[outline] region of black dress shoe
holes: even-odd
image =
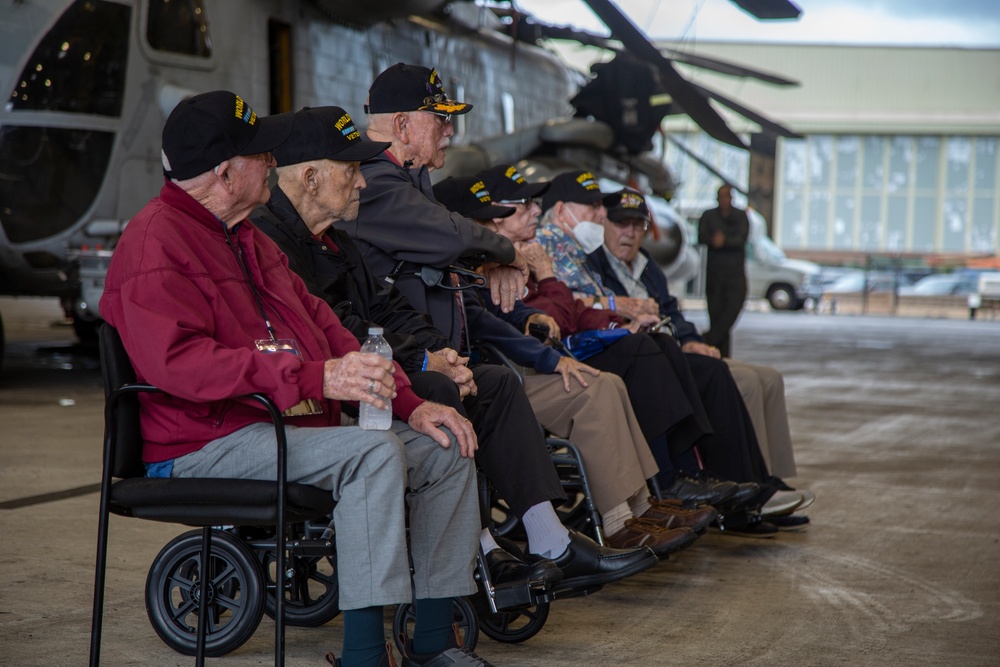
[[[770,517],[766,520],[775,526],[780,530],[800,530],[805,528],[809,525],[810,521],[808,517],[804,515],[794,514],[780,516]]]
[[[765,486],[752,482],[739,483],[714,477],[703,472],[697,480],[709,485],[717,484],[733,486],[732,496],[715,506],[728,511],[749,507],[760,506],[770,498],[776,490],[772,487]]]
[[[724,505],[737,493],[738,487],[737,483],[718,480],[707,480],[690,476],[684,473],[677,473],[674,482],[668,487],[661,491],[666,498],[674,498],[684,501],[691,501],[702,504],[707,504],[717,507]]]
[[[526,583],[531,582],[539,582],[549,589],[563,579],[563,571],[552,561],[545,558],[529,564],[524,562],[505,550],[498,547],[485,554],[485,562],[490,574],[490,579],[494,586],[522,581]]]
[[[569,530],[570,543],[566,550],[552,561],[563,571],[564,578],[560,588],[580,588],[606,584],[627,577],[655,566],[659,562],[657,557],[647,546],[636,549],[615,549],[601,546],[589,538],[575,531]]]
[[[720,533],[737,536],[759,538],[773,538],[779,532],[777,527],[768,521],[757,521],[759,522],[745,524],[727,528]]]

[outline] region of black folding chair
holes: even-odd
[[[245,642],[260,622],[266,595],[272,594],[275,623],[275,666],[284,665],[285,591],[287,587],[286,553],[289,524],[331,516],[333,503],[330,493],[312,486],[286,482],[286,440],[281,412],[267,396],[255,393],[245,397],[261,404],[269,413],[275,427],[277,481],[254,480],[146,478],[141,459],[142,439],[139,424],[139,393],[160,391],[154,386],[136,383],[136,375],[116,329],[105,323],[98,334],[106,397],[104,448],[90,656],[90,667],[99,666],[105,587],[109,514],[202,527],[199,558],[182,558],[174,563],[173,573],[191,584],[180,592],[180,602],[167,604],[168,623],[176,623],[177,642],[168,641],[177,651],[196,656],[196,665],[203,666],[205,657],[224,654]],[[229,532],[216,529],[221,526],[274,526],[275,582],[263,584],[264,572],[257,558],[237,559],[244,569],[241,579],[215,572],[213,562],[231,563],[231,554],[251,551]],[[191,645],[186,619],[197,613],[197,636]],[[159,627],[156,632],[167,641]],[[222,626],[223,616],[230,620]]]

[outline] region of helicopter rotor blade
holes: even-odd
[[[773,20],[796,19],[800,16],[801,10],[798,6],[788,0],[730,0],[736,5],[749,14],[760,20]]]
[[[717,92],[695,83],[690,84],[707,97],[711,98],[761,126],[764,130],[786,138],[801,139],[803,136],[778,123],[767,118],[758,112]]]
[[[739,137],[726,123],[722,116],[709,104],[708,99],[677,72],[673,65],[610,0],[584,0],[586,3],[611,31],[613,36],[621,41],[632,54],[654,65],[659,71],[662,84],[677,105],[713,138],[736,147],[746,149],[747,147]]]
[[[793,80],[772,73],[753,69],[734,63],[714,58],[687,53],[669,48],[661,48],[661,52],[669,59],[673,61],[719,73],[742,78],[751,78],[776,85],[783,86],[797,86],[801,84],[797,81]]]

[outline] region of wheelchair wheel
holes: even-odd
[[[479,622],[476,614],[470,602],[465,598],[454,598],[453,603],[454,622],[457,627],[462,642],[461,646],[473,652],[478,642]],[[403,603],[398,606],[393,619],[393,635],[397,650],[402,653],[405,642],[411,638],[413,625],[415,621],[415,613],[411,603]]]
[[[518,643],[526,641],[536,635],[543,627],[549,614],[550,603],[545,602],[528,608],[481,614],[479,618],[480,628],[482,632],[495,641],[506,643]]]
[[[289,587],[285,590],[284,615],[286,625],[301,627],[316,627],[324,624],[336,617],[340,612],[339,603],[339,588],[337,576],[335,555],[320,557],[310,557],[292,556],[286,564],[293,572]],[[276,552],[266,551],[259,554],[262,563],[264,575],[269,586],[265,598],[265,614],[274,619],[275,609],[275,602],[273,585],[276,580]]]
[[[228,654],[243,644],[253,635],[263,615],[264,595],[260,566],[252,553],[244,543],[226,532],[214,531],[212,538],[212,553],[209,564],[208,615],[205,655],[214,657]],[[147,614],[154,630],[167,645],[184,655],[195,655],[201,578],[199,562],[203,532],[195,530],[176,537],[162,549],[155,559],[147,577],[145,596]]]

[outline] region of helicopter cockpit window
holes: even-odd
[[[108,166],[114,134],[110,132],[69,128],[25,127],[4,125],[0,132],[0,221],[7,238],[13,243],[25,243],[44,239],[62,232],[78,220],[92,204],[99,190]]]
[[[62,15],[42,40],[29,59],[8,100],[7,110],[58,111],[119,117],[122,108],[128,47],[131,7],[102,0],[77,0]]]
[[[149,7],[147,29],[147,41],[156,50],[200,57],[209,58],[212,52],[212,44],[202,0],[150,0]]]

